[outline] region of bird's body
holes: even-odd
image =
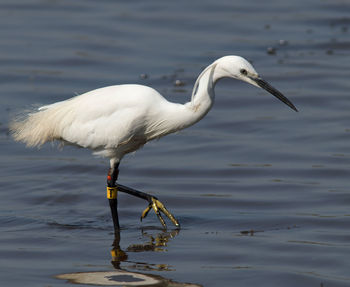
[[[140,85],[116,85],[94,90],[68,100],[42,107],[39,112],[34,114],[46,119],[45,129],[52,130],[44,141],[61,140],[67,143],[90,149],[97,154],[117,160],[121,160],[126,153],[135,151],[148,141],[163,136],[180,128],[183,124],[182,119],[175,120],[177,114],[186,110],[183,105],[170,103],[152,88]]]
[[[13,127],[20,128],[20,132],[15,137],[26,142],[30,146],[39,146],[47,142],[56,140],[90,149],[96,154],[118,161],[127,153],[135,151],[149,141],[190,126],[202,118],[209,109],[201,109],[190,102],[183,104],[169,102],[153,88],[141,85],[127,84],[106,87],[94,90],[64,101],[41,107],[38,111],[28,115],[26,121],[15,123]]]
[[[96,154],[110,159],[112,169],[117,166],[125,154],[135,151],[151,140],[159,138],[192,125],[204,117],[213,105],[215,96],[214,89],[216,83],[220,78],[229,77],[245,81],[253,85],[264,88],[296,111],[293,104],[279,92],[273,88],[260,78],[249,62],[239,56],[226,56],[217,60],[206,68],[200,75],[195,84],[190,102],[183,104],[173,103],[168,101],[154,89],[146,86],[138,85],[119,85],[106,87],[94,90],[67,100],[41,107],[38,111],[28,114],[23,120],[15,120],[10,127],[16,140],[25,142],[29,146],[38,146],[51,141],[60,141],[64,144],[70,144],[90,149]]]

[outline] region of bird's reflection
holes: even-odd
[[[128,260],[128,253],[135,252],[154,251],[152,252],[166,251],[167,243],[179,233],[179,230],[175,230],[158,232],[155,236],[150,231],[141,230],[142,236],[147,238],[147,242],[143,244],[132,244],[127,247],[125,251],[121,249],[120,244],[121,237],[119,230],[115,232],[115,237],[112,245],[113,247],[111,251],[112,259],[111,263],[116,270],[84,272],[79,272],[55,275],[56,278],[61,279],[68,280],[68,282],[76,284],[89,284],[102,286],[106,285],[121,286],[161,286],[168,287],[172,286],[185,287],[202,287],[204,286],[192,283],[182,283],[171,280],[161,276],[148,273],[151,271],[175,271],[168,264],[153,264],[142,262],[134,262]],[[121,265],[123,262],[128,264],[127,268],[122,268]],[[132,271],[129,269],[135,269]]]
[[[132,244],[127,247],[126,251],[122,250],[120,246],[120,242],[121,238],[119,229],[115,233],[115,237],[112,245],[113,247],[111,251],[112,260],[111,262],[115,269],[121,269],[121,262],[127,262],[132,264],[128,268],[134,268],[138,270],[161,271],[172,271],[171,266],[164,264],[152,264],[141,262],[134,262],[128,261],[128,253],[133,252],[143,252],[150,251],[159,252],[166,251],[166,248],[169,241],[177,235],[178,235],[181,230],[177,229],[169,231],[164,231],[160,232],[155,235],[148,232],[142,229],[141,232],[143,237],[147,237],[148,239],[147,243],[136,244]]]
[[[134,244],[130,245],[127,249],[127,251],[133,252],[154,251],[166,251],[167,243],[179,233],[178,229],[175,230],[162,232],[155,235],[150,234],[146,231],[142,230],[142,235],[149,238],[149,242],[142,244]]]
[[[120,267],[120,263],[124,261],[127,261],[128,257],[128,256],[120,247],[120,232],[119,230],[115,232],[115,237],[112,245],[113,247],[111,251],[112,260],[111,262],[115,269],[121,269]]]

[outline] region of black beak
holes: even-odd
[[[257,85],[264,89],[270,93],[281,101],[287,105],[295,111],[298,112],[297,108],[295,107],[291,101],[286,98],[283,94],[273,87],[268,83],[262,79],[260,78],[256,78],[250,77],[250,79],[257,83]]]

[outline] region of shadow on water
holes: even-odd
[[[153,264],[142,262],[134,262],[128,260],[128,253],[135,252],[146,252],[150,251],[159,252],[163,251],[169,241],[177,235],[178,235],[180,230],[176,229],[171,231],[163,231],[154,235],[153,235],[142,229],[141,232],[143,237],[147,237],[149,241],[143,244],[132,244],[127,247],[126,251],[121,248],[120,243],[121,237],[120,230],[116,230],[114,240],[112,245],[111,256],[112,258],[111,263],[115,270],[113,271],[80,272],[63,274],[57,275],[56,278],[66,280],[71,283],[76,284],[98,285],[101,286],[142,286],[175,287],[190,287],[203,286],[195,284],[175,282],[171,280],[158,275],[144,273],[138,271],[171,271],[171,267],[166,264]],[[129,268],[138,270],[136,272],[131,272],[121,267],[121,262],[126,262],[129,264]]]

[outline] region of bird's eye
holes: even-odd
[[[248,74],[247,70],[245,69],[241,69],[240,72],[241,74],[246,75]]]

